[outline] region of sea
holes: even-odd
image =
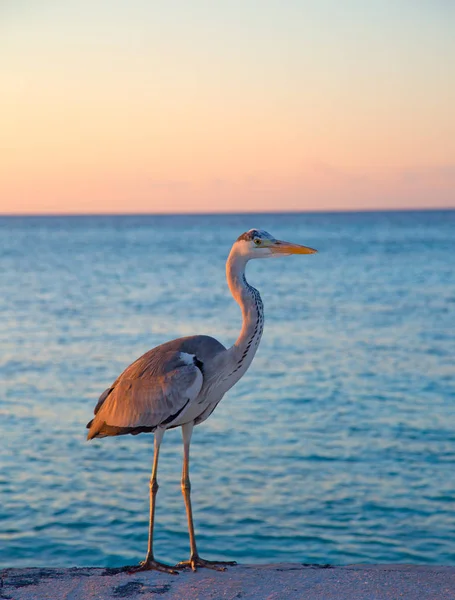
[[[455,211],[401,212],[275,214],[4,217],[0,219],[0,561],[2,567],[119,566],[138,563],[145,556],[148,530],[149,481],[153,452],[153,434],[86,441],[86,426],[99,396],[132,361],[154,346],[182,335],[208,334],[231,346],[241,329],[241,314],[225,283],[225,261],[232,244],[243,231],[259,227],[282,239],[315,247],[319,254],[250,262],[246,278],[260,291],[265,307],[265,331],[253,364],[208,420],[194,429],[191,450],[192,495],[197,542],[201,557],[247,563],[293,562],[335,564],[364,563],[455,564]],[[166,432],[160,453],[155,540],[155,557],[170,564],[189,557],[189,545],[185,512],[180,489],[182,448],[180,428]]]

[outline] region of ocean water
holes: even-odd
[[[240,328],[240,312],[225,284],[224,263],[232,242],[247,228],[262,227],[278,237],[319,248],[319,255],[251,262],[246,277],[262,293],[266,319],[264,335],[251,369],[227,395],[207,422],[194,429],[191,472],[197,541],[202,557],[256,563],[291,561],[343,564],[357,562],[455,563],[455,211],[277,215],[0,218],[0,565],[5,566],[118,566],[142,560],[147,544],[148,490],[154,436],[146,434],[85,442],[86,426],[99,395],[129,363],[151,347],[175,337],[197,333],[211,334],[227,345],[233,343]],[[180,482],[182,447],[180,429],[166,433],[160,458],[155,547],[157,557],[170,563],[187,558],[189,545]]]

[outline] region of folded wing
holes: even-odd
[[[195,356],[182,352],[171,351],[163,352],[156,348],[143,355],[123,372],[113,385],[102,394],[95,409],[95,417],[87,426],[89,430],[87,438],[103,437],[130,433],[134,435],[143,432],[154,431],[158,426],[169,427],[198,396],[203,384],[203,376],[200,365]]]

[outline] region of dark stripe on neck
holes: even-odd
[[[260,338],[262,334],[264,321],[263,316],[263,305],[260,296],[259,292],[253,287],[249,285],[246,280],[244,275],[243,278],[245,284],[254,297],[257,315],[255,326],[253,333],[247,344],[242,356],[238,362],[236,369],[231,372],[228,376],[229,377],[239,370],[241,368],[244,361],[247,356],[253,342],[256,340],[255,347],[257,347]]]

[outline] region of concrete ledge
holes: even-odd
[[[305,565],[297,564],[240,565],[221,572],[202,569],[196,573],[184,572],[176,576],[153,572],[129,574],[117,569],[85,568],[55,569],[5,569],[0,572],[0,600],[96,600],[106,599],[157,600],[158,596],[164,600],[219,600],[223,599],[270,600],[306,599],[311,600],[381,600],[385,599],[455,600],[455,567],[441,566],[389,565],[354,565],[338,567],[327,565]]]

